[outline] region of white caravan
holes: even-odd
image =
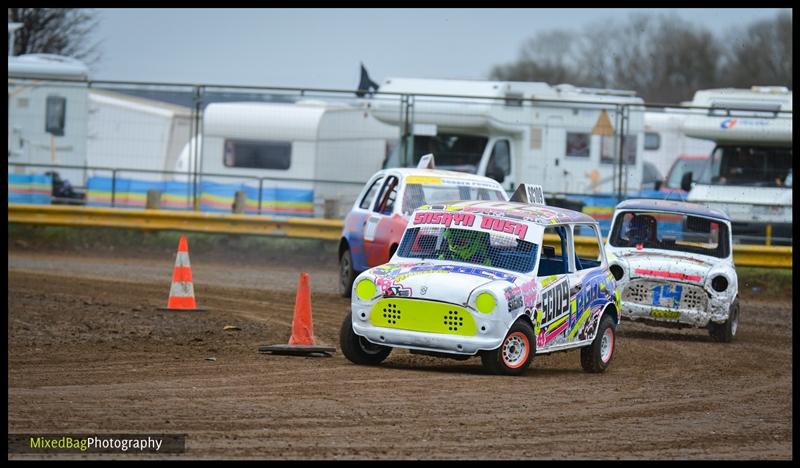
[[[702,90],[695,93],[692,105],[710,108],[702,115],[693,115],[684,122],[684,131],[688,136],[707,139],[716,143],[709,164],[701,175],[688,173],[682,182],[684,190],[690,190],[686,200],[724,211],[731,217],[734,240],[763,243],[766,237],[769,243],[791,244],[792,202],[792,92],[784,87],[763,87],[755,86],[750,89],[720,89]]]
[[[683,125],[686,118],[690,115],[691,109],[673,108],[666,108],[661,111],[657,111],[650,109],[644,113],[645,129],[643,155],[643,160],[654,165],[661,174],[666,176],[677,158],[683,155],[692,156],[709,155],[714,148],[714,143],[708,140],[689,137],[684,134]]]
[[[522,182],[541,184],[546,192],[585,194],[617,192],[620,126],[624,125],[624,152],[627,163],[620,189],[624,192],[638,192],[642,181],[642,155],[644,124],[643,100],[633,92],[580,88],[569,85],[552,86],[538,82],[516,82],[389,78],[380,85],[380,94],[371,99],[372,114],[385,123],[408,127],[413,136],[403,148],[394,152],[387,163],[388,167],[414,167],[422,154],[435,153],[438,167],[475,173],[497,179],[509,191]]]
[[[87,149],[87,166],[126,169],[139,169],[161,171],[172,171],[178,159],[179,154],[189,140],[192,114],[190,108],[106,90],[91,89],[89,93],[89,131]],[[121,177],[148,180],[159,180],[172,178],[162,174],[122,171],[117,174]],[[89,176],[111,177],[108,171],[90,171]]]
[[[264,179],[263,187],[312,190],[314,199],[314,212],[318,215],[323,212],[326,200],[332,200],[336,217],[343,217],[368,179],[379,169],[398,139],[398,129],[380,122],[371,116],[363,106],[308,100],[293,103],[234,102],[226,103],[210,103],[203,112],[203,132],[200,141],[190,140],[178,159],[175,170],[188,176],[175,175],[176,180],[186,180],[195,172],[195,158],[189,155],[201,153],[199,172],[242,177],[239,178],[204,176],[202,181],[212,181],[222,184],[239,183],[258,184],[256,180],[247,178],[273,178],[282,180]]]
[[[78,60],[62,56],[47,54],[28,54],[8,57],[8,163],[72,165],[84,166],[86,162],[88,87],[88,67]],[[84,186],[86,181],[84,169],[73,170],[32,167],[9,166],[9,172],[15,173],[40,174],[53,170],[58,171],[62,179],[66,179],[74,186]]]

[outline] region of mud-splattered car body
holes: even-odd
[[[616,206],[608,239],[605,246],[611,269],[621,294],[621,314],[624,318],[661,326],[708,327],[713,337],[719,336],[721,341],[730,341],[735,334],[738,318],[738,281],[732,255],[732,233],[730,219],[725,213],[692,203],[657,200],[627,200]]]
[[[356,278],[352,295],[352,332],[372,345],[406,348],[424,354],[466,357],[501,349],[515,324],[522,322],[532,330],[532,343],[527,343],[523,332],[517,344],[528,346],[531,356],[587,346],[594,342],[601,316],[608,315],[613,328],[618,324],[616,288],[603,252],[597,222],[585,214],[555,207],[514,202],[477,202],[473,201],[424,206],[415,211],[397,251],[389,263],[365,271]],[[480,237],[488,240],[484,259],[452,259],[450,241],[458,235]],[[596,259],[576,258],[573,240],[574,231],[591,227],[601,253]],[[543,247],[543,242],[561,244],[560,258],[555,255],[555,248]],[[607,349],[603,370],[612,356]],[[607,345],[613,347],[613,329]],[[546,230],[559,233],[555,240]]]

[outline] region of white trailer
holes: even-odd
[[[195,171],[195,159],[190,154],[201,154],[198,172],[241,177],[240,181],[251,186],[261,177],[264,189],[285,189],[313,193],[314,214],[323,213],[326,200],[334,200],[335,212],[330,215],[341,217],[354,201],[365,181],[379,169],[398,139],[398,129],[380,122],[371,116],[362,105],[351,105],[310,100],[304,100],[293,103],[234,102],[228,103],[210,103],[203,111],[202,141],[189,140],[178,160],[174,170],[188,174],[174,179],[187,181]],[[229,184],[237,180],[229,177],[203,176],[202,181]],[[230,206],[230,195],[220,195],[220,206]]]
[[[784,87],[771,87],[755,86],[750,89],[716,89],[696,91],[692,105],[710,108],[702,115],[693,115],[685,121],[683,129],[688,136],[707,139],[715,144],[708,166],[702,174],[687,174],[682,183],[684,190],[690,190],[687,196],[688,201],[704,204],[726,212],[732,218],[734,240],[749,242],[764,242],[765,237],[768,243],[791,243],[792,221],[792,92]]]
[[[72,165],[85,166],[86,158],[88,91],[88,67],[80,61],[67,57],[48,54],[29,54],[8,57],[8,163]],[[84,186],[86,182],[85,169],[53,169],[38,167],[10,166],[9,171],[13,173],[40,174],[48,171],[55,170],[74,186]]]
[[[714,143],[708,140],[689,137],[684,133],[683,124],[692,111],[691,109],[673,108],[666,108],[661,112],[649,110],[644,113],[645,129],[643,155],[643,160],[654,165],[662,175],[668,174],[675,161],[681,156],[690,156],[709,155],[714,148]]]
[[[96,88],[89,91],[89,128],[87,154],[87,166],[164,171],[172,171],[182,150],[189,140],[192,114],[190,108]],[[130,171],[120,173],[121,176],[147,180],[171,179],[171,175],[145,173]],[[110,176],[108,171],[90,171],[89,175]]]
[[[547,83],[390,78],[381,83],[380,94],[371,99],[372,114],[381,121],[400,126],[413,123],[408,140],[388,161],[388,166],[414,167],[422,154],[435,153],[438,167],[475,173],[497,179],[509,192],[522,182],[542,185],[546,192],[584,194],[613,193],[620,189],[624,192],[639,192],[642,180],[642,156],[644,124],[643,100],[630,91],[602,90],[565,85],[551,86]],[[622,144],[626,166],[620,187],[618,183],[620,128],[624,125],[625,138]],[[385,93],[413,96],[407,100]]]

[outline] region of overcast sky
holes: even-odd
[[[364,63],[372,79],[378,83],[388,77],[486,79],[493,65],[515,61],[524,41],[538,32],[555,29],[578,31],[590,24],[613,19],[623,22],[631,12],[672,12],[707,28],[721,36],[732,28],[775,16],[780,9],[715,9],[322,9],[97,9],[100,25],[95,37],[101,41],[102,59],[92,68],[92,79],[350,89],[358,86],[360,61]]]

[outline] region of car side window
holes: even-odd
[[[552,226],[545,228],[544,232],[537,276],[542,277],[554,275],[561,275],[569,272],[569,260],[567,254],[566,244],[567,240],[567,226]]]
[[[371,205],[377,191],[383,181],[383,177],[380,177],[374,181],[358,206],[362,209],[370,209],[372,205]]]
[[[374,211],[384,215],[389,215],[392,213],[394,204],[397,197],[399,182],[398,178],[394,176],[389,176],[384,184],[378,197],[378,201],[375,206]]]
[[[575,225],[573,231],[573,240],[578,236],[591,238],[594,242],[592,245],[596,244],[598,249],[598,254],[596,258],[593,258],[586,255],[580,255],[576,245],[574,249],[575,253],[575,261],[576,271],[597,267],[601,265],[603,248],[595,226],[587,224],[582,224],[580,225]]]

